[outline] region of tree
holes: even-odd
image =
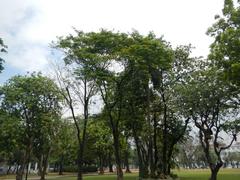
[[[38,147],[44,149],[45,143],[46,138],[49,138],[49,134],[45,134],[47,130],[53,131],[55,130],[51,129],[54,126],[48,126],[50,122],[54,122],[55,118],[58,117],[61,109],[59,104],[60,98],[59,92],[57,87],[54,82],[50,79],[39,74],[30,74],[32,75],[20,76],[15,76],[8,81],[1,89],[1,97],[2,99],[1,106],[4,112],[5,112],[19,121],[22,130],[21,137],[17,143],[20,145],[21,157],[20,164],[20,168],[16,176],[16,180],[22,180],[23,178],[24,171],[29,162],[32,151],[34,147],[36,141],[41,140],[38,138],[44,138],[41,142],[37,143]],[[27,178],[28,171],[26,174],[26,180]],[[43,177],[44,179],[45,171]]]
[[[237,135],[239,131],[239,121],[236,116],[238,110],[231,105],[231,89],[228,85],[226,81],[222,81],[219,77],[219,70],[213,66],[205,66],[205,69],[202,69],[194,73],[194,74],[186,86],[182,87],[178,90],[183,93],[185,97],[185,101],[179,102],[187,111],[186,112],[190,114],[193,121],[195,125],[199,131],[199,138],[208,164],[211,171],[211,180],[216,180],[218,171],[222,167],[223,163],[221,152],[229,148],[233,143],[236,139]],[[224,139],[222,135],[223,133],[227,134],[232,140],[226,145],[223,141]],[[207,65],[205,60],[204,64]]]
[[[125,94],[126,94],[124,107],[126,107],[125,113],[126,125],[134,138],[139,160],[139,177],[142,178],[150,177],[155,178],[160,176],[165,177],[169,175],[172,163],[175,146],[183,137],[185,135],[189,119],[188,117],[184,117],[181,107],[177,106],[178,97],[174,87],[177,85],[183,84],[189,73],[192,70],[191,65],[193,59],[189,57],[191,48],[187,46],[178,47],[176,50],[172,50],[169,44],[162,39],[155,38],[154,34],[149,34],[146,38],[136,33],[132,36],[138,41],[134,45],[129,47],[129,55],[131,58],[128,62],[125,72],[130,74],[127,80]]]
[[[65,38],[59,38],[59,40],[54,46],[54,47],[63,51],[65,56],[64,59],[65,65],[68,66],[67,71],[64,71],[64,69],[57,69],[56,73],[58,82],[61,89],[62,94],[65,100],[66,105],[70,109],[71,113],[77,132],[77,138],[79,147],[78,150],[78,180],[82,180],[82,173],[83,159],[86,140],[87,132],[87,127],[89,116],[89,107],[91,102],[91,98],[96,94],[96,86],[94,83],[92,78],[87,74],[85,61],[87,57],[81,57],[78,51],[79,48],[78,43],[78,38],[74,39],[71,35]],[[76,105],[80,103],[83,107],[83,117],[78,118],[76,111]],[[81,131],[80,124],[80,120],[83,120],[83,127]],[[68,73],[68,77],[64,76],[64,73]]]
[[[121,89],[123,81],[123,77],[112,71],[110,69],[119,56],[117,54],[124,45],[124,42],[126,38],[125,34],[118,33],[114,33],[107,31],[103,30],[99,33],[85,33],[80,31],[76,31],[77,35],[76,36],[70,35],[68,37],[60,39],[59,47],[66,48],[67,54],[66,62],[69,64],[76,64],[80,67],[77,72],[81,74],[86,80],[90,80],[94,82],[95,87],[97,87],[100,94],[102,98],[108,117],[110,126],[113,134],[116,164],[117,164],[117,169],[118,179],[122,179],[123,175],[121,167],[121,161],[119,149],[119,123],[121,115],[121,103],[122,93],[123,93]],[[86,102],[89,102],[89,97],[91,97],[91,92],[89,95],[84,95]],[[118,115],[114,117],[113,113]]]
[[[240,84],[240,44],[239,40],[240,36],[240,20],[239,22],[240,16],[240,3],[238,0],[238,6],[235,8],[233,0],[224,0],[224,7],[222,11],[223,16],[216,15],[215,18],[217,20],[216,23],[211,26],[208,30],[207,34],[215,38],[214,42],[210,45],[210,53],[209,58],[214,61],[219,67],[224,68],[224,74],[226,79],[239,86]]]

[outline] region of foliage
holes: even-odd
[[[15,120],[15,128],[20,127],[16,134],[19,135],[18,140],[15,140],[18,146],[22,152],[22,158],[20,162],[21,168],[18,172],[17,179],[22,179],[25,167],[30,159],[31,152],[34,150],[35,155],[39,160],[44,155],[46,155],[46,162],[48,158],[48,153],[51,147],[51,143],[54,137],[58,123],[57,123],[61,110],[59,102],[61,99],[58,89],[55,83],[50,79],[39,74],[30,74],[32,75],[20,76],[15,76],[10,79],[1,89],[1,99],[2,97],[1,105],[2,111],[10,117],[8,121],[12,119]],[[48,167],[45,161],[44,168]],[[10,131],[12,129],[6,129]],[[44,174],[45,177],[45,171]]]
[[[239,85],[240,79],[239,73],[240,71],[240,20],[239,22],[240,16],[240,11],[239,0],[236,8],[233,1],[234,0],[224,0],[224,7],[222,11],[223,16],[215,15],[216,23],[209,28],[207,33],[211,36],[215,38],[215,40],[211,46],[211,52],[209,58],[215,61],[219,66],[225,70],[225,77],[234,83]]]

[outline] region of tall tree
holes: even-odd
[[[108,117],[109,122],[113,135],[114,142],[115,156],[117,168],[118,179],[122,179],[123,175],[121,167],[121,158],[119,148],[119,122],[121,118],[121,100],[123,92],[121,89],[124,77],[115,72],[111,70],[114,64],[119,58],[119,52],[121,48],[125,45],[126,35],[119,33],[113,33],[109,31],[102,30],[101,32],[97,33],[92,32],[90,33],[85,33],[80,31],[76,31],[77,35],[75,36],[71,35],[65,38],[60,39],[59,43],[59,47],[66,50],[68,55],[65,61],[69,64],[75,64],[79,65],[79,69],[78,73],[82,74],[88,80],[93,80],[94,84],[98,89],[103,101]],[[116,116],[112,115],[114,114],[119,114]]]
[[[64,52],[65,57],[64,58],[65,65],[69,67],[62,69],[57,69],[56,73],[58,82],[60,87],[67,106],[70,110],[77,132],[77,138],[79,147],[78,150],[78,180],[82,180],[82,171],[84,152],[86,140],[87,132],[87,126],[89,118],[89,108],[92,98],[96,93],[96,86],[92,78],[87,74],[86,70],[87,68],[85,62],[87,59],[87,57],[81,57],[78,51],[79,47],[79,40],[71,35],[65,38],[59,38],[59,40],[54,46]],[[77,117],[77,105],[83,105],[83,117]],[[83,120],[83,126],[81,130],[80,124],[80,120]],[[67,73],[67,75],[63,73]]]

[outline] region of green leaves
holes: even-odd
[[[60,105],[61,97],[58,88],[54,82],[50,79],[41,75],[40,73],[36,74],[34,73],[29,75],[23,76],[15,76],[10,79],[6,84],[1,87],[1,99],[2,97],[1,106],[2,110],[8,117],[7,119],[3,120],[0,124],[10,135],[15,132],[12,128],[14,127],[17,131],[15,133],[17,137],[9,137],[9,140],[13,140],[21,150],[25,149],[29,144],[40,149],[44,148],[46,144],[49,144],[54,136],[54,131],[57,126],[56,122],[59,118],[61,111]],[[5,131],[2,131],[2,138],[6,137]]]
[[[224,72],[226,80],[231,80],[234,84],[239,85],[240,83],[240,79],[238,75],[236,74],[240,74],[240,70],[239,72],[237,67],[240,62],[240,14],[239,1],[238,3],[238,7],[235,7],[233,1],[231,0],[225,0],[223,11],[223,17],[217,19],[217,22],[208,30],[208,34],[215,38],[215,40],[213,44],[212,42],[211,48],[211,52],[209,56],[209,58],[215,62],[219,67],[224,68]],[[237,70],[238,72],[235,71]]]

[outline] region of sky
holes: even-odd
[[[209,51],[209,45],[214,40],[206,35],[206,31],[214,22],[214,15],[221,14],[221,10],[223,6],[223,0],[127,0],[0,0],[0,36],[8,47],[8,53],[0,56],[5,58],[4,70],[0,76],[0,83],[4,82],[12,76],[18,74],[25,74],[29,72],[37,71],[48,72],[49,64],[53,59],[61,61],[50,46],[51,41],[56,41],[56,37],[63,36],[73,33],[73,27],[86,32],[93,31],[98,31],[102,28],[110,30],[125,32],[130,32],[135,29],[142,34],[146,34],[152,30],[157,36],[162,36],[174,46],[191,44],[196,48],[193,52],[193,56],[202,56],[206,57]]]

